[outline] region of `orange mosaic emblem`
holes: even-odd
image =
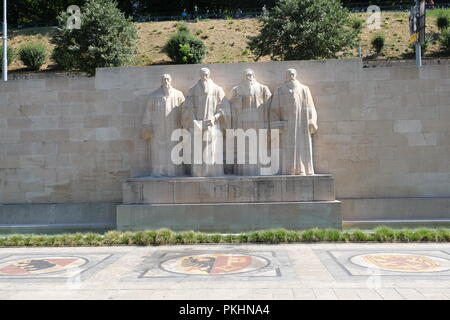
[[[213,253],[207,254],[193,255],[176,258],[165,261],[161,266],[165,270],[178,273],[189,274],[208,274],[212,275],[229,274],[253,271],[265,267],[269,262],[265,259],[257,256],[238,254],[232,254]]]
[[[428,257],[420,255],[405,255],[398,254],[394,255],[365,255],[364,259],[373,264],[383,269],[387,269],[399,271],[411,271],[416,272],[421,271],[425,272],[427,271],[431,271],[441,268],[440,264]]]

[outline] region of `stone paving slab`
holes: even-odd
[[[450,244],[329,244],[253,245],[200,245],[145,247],[89,247],[59,248],[0,248],[0,299],[174,299],[178,300],[195,299],[205,300],[214,299],[251,300],[274,299],[278,300],[303,299],[363,300],[376,299],[450,299],[450,275],[449,268]]]

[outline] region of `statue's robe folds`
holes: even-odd
[[[149,143],[151,176],[179,176],[183,174],[183,167],[180,165],[175,165],[171,158],[171,153],[172,149],[178,142],[171,141],[172,132],[176,129],[181,128],[181,106],[185,99],[182,92],[170,87],[168,95],[165,95],[164,89],[161,87],[150,94],[143,118],[143,128],[150,133],[151,137]]]
[[[230,108],[223,89],[210,80],[204,83],[201,79],[199,82],[190,89],[183,107],[183,127],[188,128],[191,133],[192,149],[192,166],[191,172],[192,176],[202,177],[211,176],[220,176],[224,174],[224,158],[223,151],[225,131],[231,124]],[[196,141],[194,137],[194,128],[203,134],[202,153],[202,164],[195,163],[195,157],[201,157],[194,154],[200,149],[195,147]],[[209,120],[214,123],[203,131],[202,129],[204,120]]]
[[[250,86],[248,82],[244,81],[239,85],[234,87],[231,94],[231,105],[233,129],[242,129],[245,131],[249,129],[255,129],[258,137],[258,129],[268,129],[269,113],[268,109],[270,104],[270,99],[272,95],[268,87],[256,81],[254,81]],[[239,175],[260,175],[260,164],[249,164],[249,146],[247,141],[246,146],[246,164],[238,164],[236,167],[236,173]]]
[[[318,130],[317,121],[317,115],[314,103],[309,88],[296,81],[293,83],[286,83],[277,89],[273,96],[270,110],[271,122],[271,129],[280,129],[280,168],[281,174],[296,175],[314,175],[312,144],[311,134],[314,134]]]

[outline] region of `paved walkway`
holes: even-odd
[[[211,245],[144,247],[102,247],[50,248],[0,248],[0,299],[450,299],[450,244],[299,244],[295,245]]]

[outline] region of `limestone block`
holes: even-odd
[[[45,88],[48,90],[67,90],[69,87],[70,78],[48,78],[44,80],[45,82]]]
[[[82,141],[95,140],[96,138],[96,128],[81,128],[83,129],[76,128],[72,128],[74,129],[69,129],[69,140],[72,141]]]
[[[83,128],[84,117],[80,116],[61,116],[60,118],[60,122],[61,128],[72,129]]]
[[[192,230],[208,232],[238,232],[271,228],[304,229],[316,227],[327,228],[341,228],[340,202],[336,201],[318,201],[316,202],[290,202],[240,203],[196,204],[164,204],[142,205],[118,205],[117,210],[117,229],[122,230],[137,230],[167,228],[174,230]]]
[[[118,102],[114,101],[115,102],[107,101],[102,101],[100,102],[92,103],[89,103],[93,105],[92,109],[95,114],[100,115],[113,115],[116,117],[121,117],[122,115],[121,110],[121,106]]]
[[[394,121],[392,120],[371,120],[365,122],[365,130],[366,134],[371,135],[380,135],[388,133],[387,134],[389,135],[393,133]]]
[[[60,127],[61,121],[60,117],[56,116],[46,116],[42,117],[34,117],[33,119],[31,128],[34,129],[42,130],[49,129],[57,129]]]
[[[124,153],[131,153],[135,151],[135,145],[134,141],[129,140],[126,140],[122,141],[110,141],[107,146],[110,152],[117,153],[115,152]]]
[[[44,115],[45,107],[45,105],[43,104],[31,104],[29,105],[20,105],[18,108],[22,116],[31,117],[36,116],[40,116]]]
[[[69,88],[72,90],[83,90],[81,91],[90,90],[95,90],[95,78],[89,77],[76,77],[74,78],[70,78],[69,81]]]
[[[95,129],[96,133],[96,140],[105,141],[119,140],[120,138],[119,130],[117,128],[113,128],[109,127],[110,128],[97,128]]]
[[[20,130],[2,129],[0,129],[0,143],[17,143],[22,140],[21,139],[20,134]]]
[[[385,80],[381,81],[376,81],[374,89],[375,89],[375,93],[377,96],[381,96],[385,94],[391,94],[391,97],[399,96],[398,93],[406,91],[408,86],[409,81],[405,80]]]
[[[59,103],[69,105],[67,104],[77,103],[81,103],[83,100],[83,91],[62,91],[58,92],[58,99]]]
[[[83,101],[87,103],[94,103],[98,102],[107,101],[108,99],[108,90],[97,90],[93,91],[84,91],[82,95],[84,97],[79,101]]]
[[[128,179],[123,185],[123,194],[124,203],[209,203],[228,202],[232,203],[241,202],[300,201],[323,200],[334,200],[334,181],[330,175],[315,175],[313,176],[261,176],[249,177],[233,176],[201,178],[189,177],[157,178],[153,177]]]
[[[31,128],[32,122],[30,118],[22,117],[20,118],[8,118],[7,121],[7,128],[10,129],[27,129]]]
[[[284,179],[282,187],[282,201],[304,201],[314,199],[314,180],[311,178],[307,178],[305,179]]]
[[[45,156],[43,155],[36,154],[32,155],[24,155],[20,156],[19,161],[19,167],[22,168],[43,168],[45,163]]]
[[[15,143],[13,144],[5,144],[6,154],[11,155],[15,155],[30,154],[31,152],[31,144],[29,143]]]
[[[19,168],[20,162],[20,156],[18,155],[2,155],[2,158],[0,162],[0,169]],[[4,181],[5,178],[0,174],[0,180]],[[9,190],[9,185],[8,188]]]
[[[420,120],[396,120],[394,123],[394,132],[399,133],[416,133],[421,132],[422,128],[422,125]]]
[[[365,128],[366,122],[364,121],[337,121],[336,124],[337,128],[336,133],[339,134],[348,134],[361,133],[365,132]]]
[[[366,220],[387,219],[415,219],[450,218],[450,198],[404,198],[364,199],[342,199],[342,212],[344,220],[358,220],[362,221]]]
[[[415,67],[397,67],[395,68],[390,68],[390,79],[393,80],[399,80],[418,79],[419,77],[419,68]]]
[[[431,146],[436,145],[437,141],[437,135],[433,133],[409,133],[408,136],[408,145],[411,146]]]
[[[52,129],[44,131],[44,137],[45,141],[64,141],[69,140],[70,135],[68,129]]]
[[[425,68],[419,68],[419,73],[420,79],[447,79],[450,75],[448,71],[448,66],[446,65],[437,65],[435,66],[428,66]]]
[[[90,118],[85,118],[83,122],[83,127],[86,128],[101,128],[110,127],[110,124],[112,116],[110,115],[97,115],[99,116],[88,117]]]
[[[362,79],[365,83],[365,81],[380,80],[388,80],[390,77],[390,70],[391,68],[382,67],[379,67],[375,68],[363,68],[362,71]]]

